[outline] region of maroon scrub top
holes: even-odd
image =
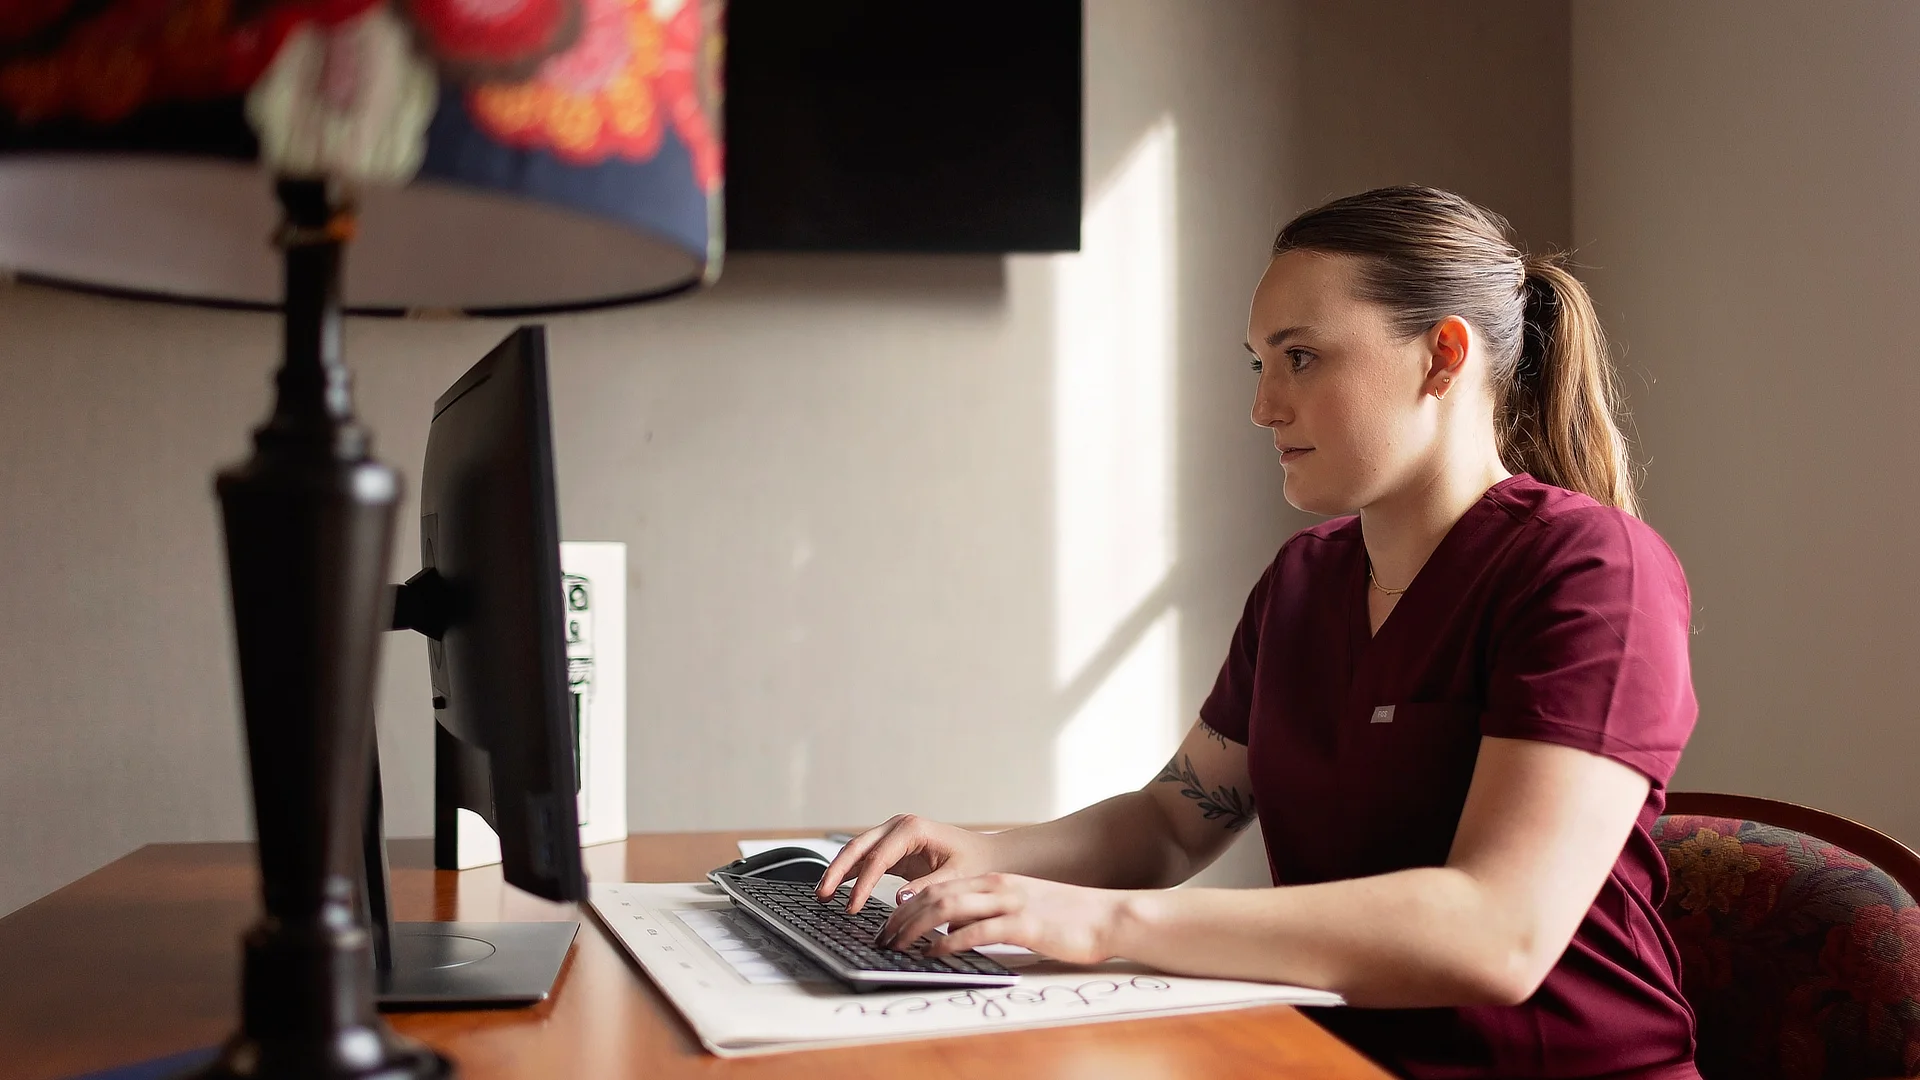
[[[1308,1010],[1316,1021],[1389,1068],[1407,1077],[1696,1077],[1693,1016],[1679,989],[1679,955],[1657,912],[1669,886],[1665,865],[1650,833],[1697,713],[1688,660],[1690,593],[1676,556],[1652,529],[1631,515],[1521,474],[1494,485],[1448,532],[1380,628],[1369,635],[1367,558],[1357,517],[1336,518],[1290,537],[1254,589],[1202,718],[1209,727],[1244,746],[1275,885],[1307,884],[1446,864],[1483,736],[1532,739],[1574,747],[1622,762],[1650,777],[1650,792],[1622,852],[1564,955],[1535,994],[1521,1006]]]

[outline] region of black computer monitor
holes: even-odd
[[[586,880],[578,842],[577,765],[567,661],[544,328],[520,326],[452,385],[435,404],[420,485],[422,570],[395,591],[393,626],[427,635],[435,726],[435,865],[455,869],[455,818],[459,807],[478,813],[498,835],[504,880],[528,892],[556,901],[586,900]],[[385,904],[384,857],[377,802],[369,807],[368,870],[381,895],[368,900],[385,1007],[527,1003],[545,997],[578,924],[391,923]]]
[[[448,612],[440,637],[428,639],[436,736],[435,865],[454,869],[453,818],[457,807],[476,812],[497,833],[507,882],[556,902],[587,899],[578,843],[577,780],[567,659],[544,330],[530,325],[515,330],[436,401],[420,484],[421,572],[437,574]]]

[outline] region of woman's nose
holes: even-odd
[[[1251,410],[1251,418],[1253,423],[1262,428],[1272,428],[1286,421],[1289,417],[1288,411],[1278,392],[1278,388],[1272,385],[1274,380],[1262,379],[1256,390]]]

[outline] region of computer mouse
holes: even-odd
[[[830,861],[817,852],[804,847],[790,846],[775,848],[737,860],[717,869],[714,873],[727,873],[748,877],[813,884],[819,881]]]

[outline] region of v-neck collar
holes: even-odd
[[[1347,585],[1350,630],[1349,663],[1350,687],[1360,685],[1363,676],[1376,674],[1382,665],[1390,663],[1401,634],[1397,628],[1414,620],[1424,610],[1441,609],[1459,599],[1471,576],[1457,572],[1456,565],[1465,552],[1473,551],[1484,532],[1505,513],[1494,496],[1497,491],[1531,478],[1518,472],[1489,487],[1445,533],[1376,632],[1371,628],[1368,604],[1368,555],[1359,518],[1354,523],[1356,542]]]

